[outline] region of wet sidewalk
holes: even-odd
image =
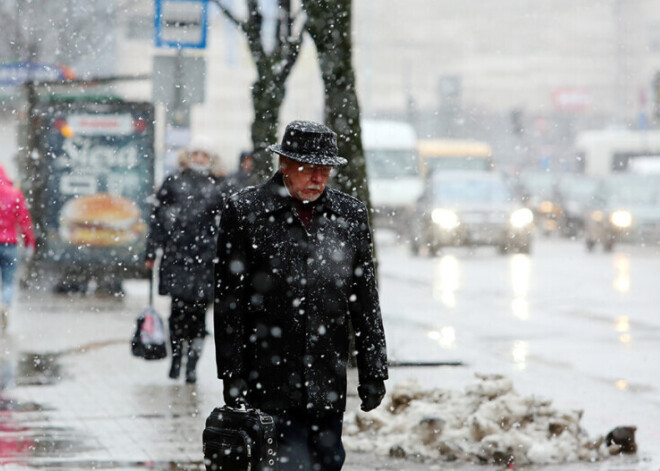
[[[24,293],[11,314],[9,331],[0,338],[2,346],[0,361],[0,469],[84,470],[95,469],[131,470],[136,469],[172,470],[203,470],[201,440],[204,420],[213,407],[221,404],[221,382],[216,379],[212,344],[209,337],[198,371],[198,384],[190,385],[167,378],[168,360],[149,362],[132,357],[129,346],[134,327],[134,319],[145,306],[146,282],[125,282],[126,297],[121,300],[105,298]],[[401,469],[429,469],[421,464],[396,464],[390,460],[364,455],[349,454],[346,470]],[[167,298],[157,298],[156,308],[165,315],[169,306]],[[349,407],[357,407],[357,398],[352,391]]]

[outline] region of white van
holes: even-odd
[[[422,179],[420,175],[416,149],[416,135],[412,126],[406,122],[379,120],[365,120],[361,122],[363,145],[365,154],[371,203],[376,212],[374,220],[376,225],[383,226],[393,225],[399,218],[404,216],[405,212],[413,207],[422,192]]]
[[[608,129],[582,132],[576,137],[575,146],[579,156],[582,160],[585,174],[594,177],[604,177],[617,172],[630,171],[643,173],[652,169],[652,173],[657,173],[656,169],[660,163],[660,131],[654,130],[637,130]]]

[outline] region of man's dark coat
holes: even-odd
[[[217,226],[216,217],[222,204],[222,200],[219,183],[216,178],[204,173],[191,170],[185,170],[168,176],[157,193],[154,207],[151,217],[149,235],[147,239],[147,258],[154,260],[157,248],[162,248],[163,252],[159,272],[159,294],[177,297],[190,301],[211,300],[213,295],[213,261],[216,249]]]
[[[267,411],[296,410],[344,412],[346,400],[346,371],[349,346],[349,317],[355,329],[358,368],[360,380],[388,379],[386,349],[373,264],[371,238],[365,205],[350,196],[328,188],[315,203],[313,216],[308,229],[302,224],[284,187],[282,174],[278,172],[266,184],[246,189],[229,199],[221,218],[215,279],[216,285],[214,316],[218,377],[224,380],[237,377],[249,381],[248,404]]]

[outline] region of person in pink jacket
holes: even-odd
[[[3,167],[0,165],[0,269],[2,283],[0,313],[0,322],[3,331],[7,329],[8,323],[8,311],[12,301],[14,290],[14,277],[18,263],[18,244],[20,239],[28,251],[34,251],[36,240],[33,232],[31,218],[22,192],[12,184]],[[20,229],[20,238],[17,234]]]

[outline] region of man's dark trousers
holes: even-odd
[[[340,471],[345,460],[345,451],[341,440],[343,417],[342,413],[326,413],[321,416],[300,411],[287,411],[274,415],[276,425],[278,444],[278,460],[277,471]]]

